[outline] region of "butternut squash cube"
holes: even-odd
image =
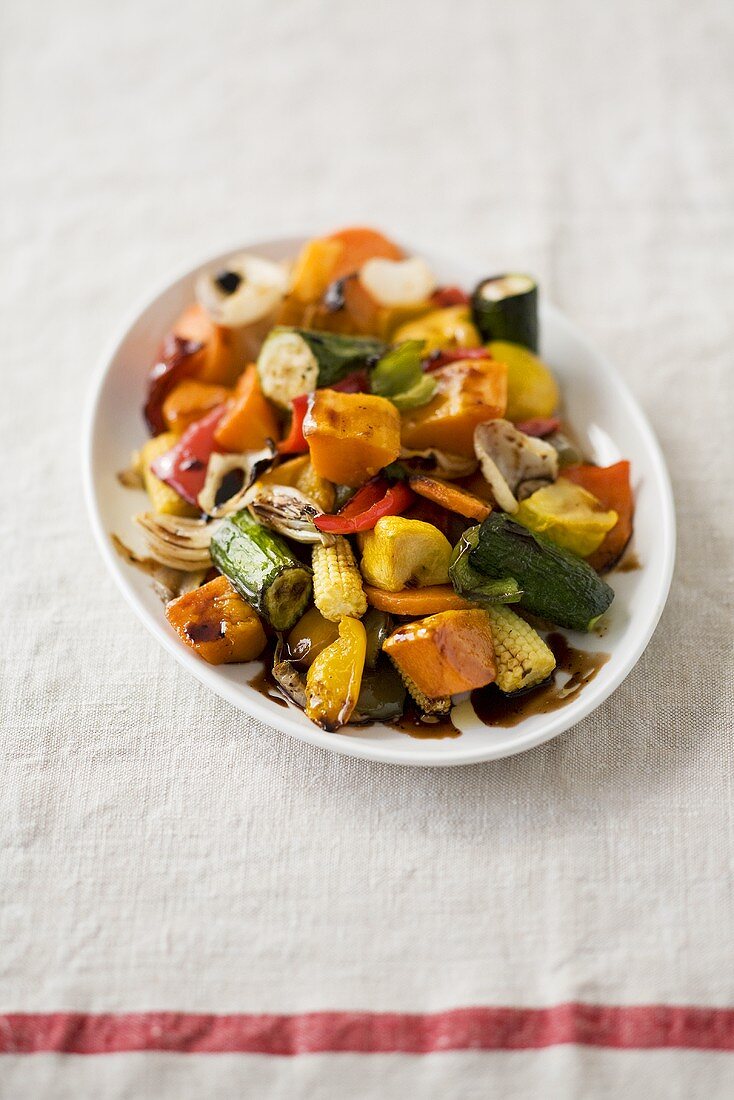
[[[436,394],[427,405],[405,412],[402,417],[402,442],[406,448],[418,450],[433,447],[452,453],[470,457],[474,456],[473,437],[475,427],[484,421],[504,416],[507,402],[507,367],[502,363],[489,359],[467,359],[450,363],[433,373],[437,386]]]
[[[397,458],[400,452],[400,417],[394,405],[385,398],[362,393],[350,394],[323,388],[314,393],[303,426],[304,435],[309,445],[312,465],[318,475],[335,483],[356,487],[367,481],[381,469]]]
[[[422,693],[430,699],[454,695],[482,687],[494,681],[496,676],[494,649],[488,616],[482,609],[446,611],[398,627],[385,642],[383,647],[402,675],[412,681]]]
[[[170,602],[166,608],[166,617],[184,643],[210,664],[245,662],[257,658],[266,646],[266,637],[261,623],[256,613],[235,591],[226,577],[219,576],[206,584]]]

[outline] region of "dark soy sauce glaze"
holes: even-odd
[[[408,700],[403,715],[385,722],[384,724],[417,739],[433,739],[454,738],[461,735],[461,731],[453,724],[450,715],[425,716],[413,705]]]
[[[471,702],[478,719],[487,726],[512,727],[534,714],[547,714],[563,707],[572,701],[585,684],[591,681],[610,656],[606,653],[583,651],[571,645],[560,632],[552,632],[545,638],[557,661],[557,667],[550,682],[513,697],[504,696],[492,685],[471,693]],[[404,715],[383,723],[389,727],[417,739],[438,739],[459,737],[461,732],[452,721],[450,715],[433,717],[424,715],[408,701]],[[270,644],[259,660],[261,668],[247,683],[257,691],[280,706],[286,707],[290,705],[272,674],[273,648]],[[565,673],[567,678],[562,685],[558,682],[560,673]]]
[[[199,643],[216,641],[224,637],[226,630],[226,626],[225,622],[216,623],[206,622],[190,622],[185,625],[184,630],[187,636],[192,642]]]
[[[625,573],[640,569],[642,564],[634,550],[628,553],[625,553],[621,560],[613,567],[612,572]]]
[[[584,685],[591,681],[609,658],[609,654],[601,652],[588,652],[573,647],[561,633],[553,631],[545,638],[556,659],[557,667],[551,679],[546,685],[531,689],[513,697],[504,696],[492,685],[471,693],[471,702],[478,719],[488,726],[510,727],[533,715],[550,713],[563,707],[573,700]],[[559,681],[559,673],[565,673],[569,678],[561,685]]]
[[[257,661],[262,666],[248,682],[249,686],[266,698],[285,708],[289,707],[289,702],[272,674],[273,659],[275,646],[273,642],[269,642],[266,649]]]

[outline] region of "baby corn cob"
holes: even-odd
[[[410,676],[403,672],[397,663],[393,662],[409,693],[419,708],[426,714],[446,714],[451,708],[451,696],[441,696],[434,698],[430,698],[424,694]]]
[[[486,607],[494,646],[497,670],[496,685],[506,694],[537,685],[550,675],[556,664],[553,653],[534,629],[507,606],[496,604]]]
[[[335,493],[333,484],[316,473],[310,461],[308,461],[296,479],[295,487],[306,496],[313,500],[323,512],[331,512],[335,499]]]
[[[361,618],[366,612],[367,602],[362,583],[361,575],[357,567],[352,549],[347,539],[342,536],[336,536],[333,545],[325,546],[318,544],[314,546],[312,560],[314,601],[317,608],[327,620],[338,622],[345,617]]]

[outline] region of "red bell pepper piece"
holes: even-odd
[[[277,444],[278,454],[298,454],[308,452],[308,444],[303,433],[303,425],[311,395],[307,393],[299,396],[291,400],[292,414],[290,429],[288,436]]]
[[[460,305],[467,305],[470,301],[469,295],[462,289],[456,286],[448,286],[444,287],[440,287],[431,295],[431,302],[438,308],[443,308]]]
[[[477,348],[456,348],[439,350],[431,354],[425,362],[425,370],[432,371],[456,361],[467,359],[492,359],[491,352],[485,347]]]
[[[203,343],[184,339],[171,333],[165,340],[161,352],[161,358],[151,369],[148,380],[148,390],[143,412],[146,423],[152,435],[158,435],[167,429],[162,409],[163,403],[171,389],[183,379],[191,377],[197,374],[203,360],[201,354],[204,348]]]
[[[561,476],[584,488],[600,501],[605,508],[614,510],[618,516],[617,524],[608,532],[598,549],[586,560],[598,571],[607,571],[619,560],[632,534],[634,503],[630,479],[630,463],[624,460],[608,467],[599,467],[588,465],[579,465],[562,469]]]
[[[359,369],[347,375],[340,381],[333,384],[328,388],[345,393],[370,393],[368,373],[365,369]]]
[[[196,505],[199,494],[204,486],[209,458],[212,453],[221,451],[214,440],[214,433],[227,408],[227,404],[223,402],[204,417],[191,425],[169,451],[155,459],[151,466],[153,473],[161,480],[172,487],[187,502]]]
[[[540,438],[543,438],[555,432],[560,428],[561,422],[559,418],[553,417],[548,418],[534,418],[516,424],[517,429],[527,435]]]
[[[324,514],[314,517],[314,523],[319,530],[329,533],[346,535],[373,529],[380,517],[398,515],[406,510],[415,498],[414,494],[404,482],[400,481],[391,486],[385,478],[379,476],[364,484],[337,514]]]

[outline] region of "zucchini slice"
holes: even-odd
[[[277,630],[289,630],[302,614],[311,597],[312,587],[311,571],[293,556],[284,540],[263,527],[254,520],[246,508],[225,519],[211,539],[211,557],[215,564],[229,580],[237,592]]]
[[[479,572],[494,578],[513,577],[522,590],[519,606],[560,626],[582,631],[590,631],[613,601],[614,592],[585,561],[556,545],[542,535],[535,534],[502,513],[492,513],[480,526],[475,547],[469,554],[469,564]]]
[[[473,292],[471,302],[473,319],[485,341],[500,340],[522,345],[535,353],[538,349],[538,290],[536,282],[527,274],[511,273],[486,278],[479,283]]]
[[[386,345],[377,339],[278,326],[274,329],[264,343],[257,364],[262,389],[265,395],[283,408],[288,408],[292,399],[320,387],[328,387],[339,381],[352,371],[381,356],[386,351]]]

